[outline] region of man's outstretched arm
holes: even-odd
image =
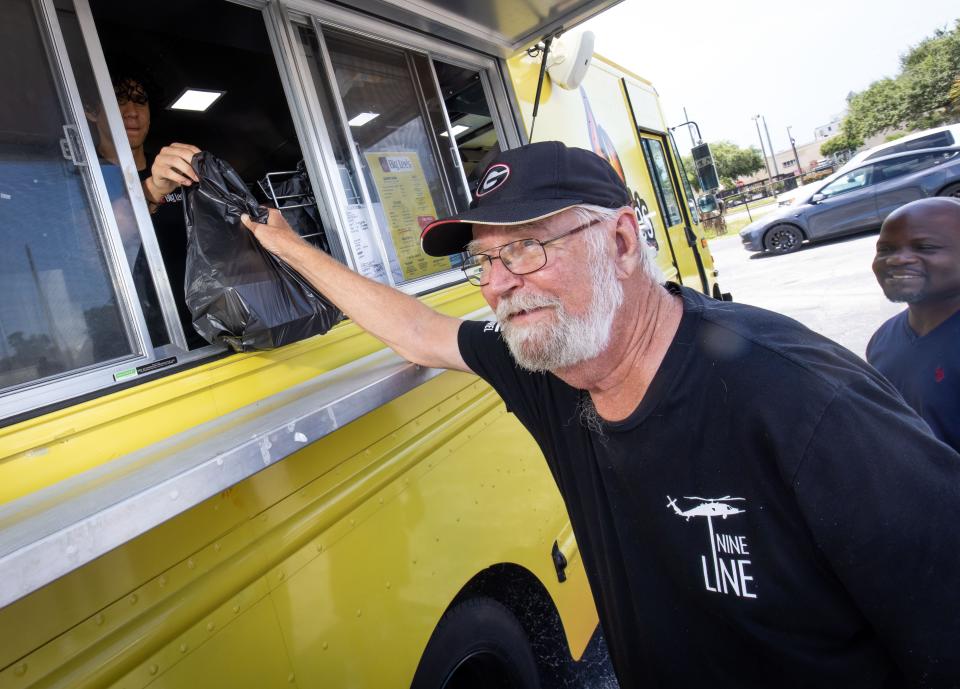
[[[462,320],[441,314],[423,304],[416,298],[360,275],[304,241],[283,218],[279,211],[270,209],[267,224],[261,224],[244,215],[241,220],[266,249],[288,264],[362,328],[386,344],[408,361],[425,366],[470,372],[459,352],[458,333]]]

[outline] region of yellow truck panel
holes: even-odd
[[[126,137],[110,79],[105,48],[156,41],[177,69],[188,70],[198,49],[179,13],[226,28],[210,39],[219,51],[256,64],[247,75],[276,98],[222,100],[216,125],[186,134],[237,133],[218,142],[257,174],[291,175],[267,165],[296,166],[310,189],[299,207],[314,207],[331,252],[371,278],[395,284],[445,314],[463,318],[492,318],[478,290],[464,282],[456,260],[419,265],[411,239],[428,212],[464,207],[489,155],[529,139],[556,138],[608,157],[632,191],[643,230],[667,276],[712,293],[718,289],[695,216],[667,223],[644,140],[658,139],[674,169],[678,164],[650,84],[597,56],[579,90],[544,83],[537,122],[530,120],[540,63],[526,56],[504,59],[534,35],[545,36],[610,4],[609,0],[553,8],[548,21],[485,3],[464,3],[456,17],[439,4],[267,2],[257,7],[214,0],[156,9],[160,30],[144,29],[137,9],[105,0],[9,0],[0,34],[24,55],[24,70],[4,73],[11,91],[37,93],[13,104],[18,128],[0,145],[0,192],[48,222],[13,271],[26,304],[0,305],[0,687],[409,687],[444,628],[440,621],[467,601],[490,599],[520,625],[544,687],[574,685],[597,628],[596,610],[563,501],[535,443],[487,385],[470,374],[426,370],[403,361],[352,323],[270,351],[231,353],[216,344],[189,349],[176,310],[180,286],[158,283],[167,341],[148,324],[135,261],[146,260],[156,276],[166,264],[128,145],[108,160],[101,137]],[[86,282],[60,244],[93,253],[103,274],[96,289]],[[385,156],[417,162],[403,185],[368,168]],[[42,175],[69,191],[58,216],[56,198],[28,202]],[[200,124],[156,107],[154,123]],[[246,137],[255,121],[268,145]],[[675,193],[685,209],[690,201],[678,183]],[[129,237],[143,238],[127,255]],[[261,41],[250,57],[247,39]],[[88,235],[73,231],[87,219]]]

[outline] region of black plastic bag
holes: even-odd
[[[184,201],[187,233],[186,286],[186,303],[191,312],[195,329],[210,343],[225,343],[237,351],[270,349],[326,332],[342,318],[342,313],[288,266],[263,248],[239,220],[244,212],[260,222],[266,222],[267,210],[258,203],[234,169],[207,151],[194,156],[192,164],[201,182],[185,188]]]

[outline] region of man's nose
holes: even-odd
[[[489,281],[483,288],[486,294],[494,296],[498,298],[505,295],[522,284],[522,277],[515,274],[505,267],[502,260],[492,260],[489,270]]]
[[[900,265],[912,263],[917,260],[915,254],[907,248],[890,253],[886,258],[887,265]]]

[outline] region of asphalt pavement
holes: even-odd
[[[904,304],[894,304],[887,301],[870,270],[878,231],[811,245],[806,243],[798,252],[782,255],[753,254],[744,250],[737,235],[726,236],[710,241],[710,248],[719,272],[718,280],[722,290],[733,294],[734,301],[758,306],[790,316],[812,329],[838,342],[863,358],[870,337],[881,323],[905,308]]]

